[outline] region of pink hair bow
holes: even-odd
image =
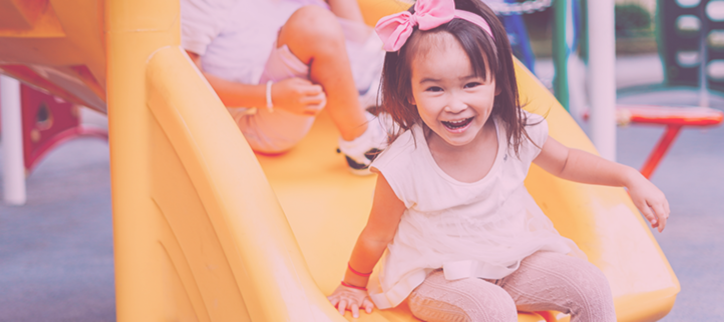
[[[375,30],[383,42],[385,51],[397,52],[405,43],[412,33],[414,27],[417,26],[421,30],[430,30],[448,22],[457,17],[471,22],[479,26],[493,38],[491,30],[487,22],[481,17],[471,12],[455,9],[454,0],[418,0],[415,4],[415,14],[405,11],[381,18],[376,25]]]

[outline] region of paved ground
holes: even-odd
[[[10,207],[0,203],[0,321],[115,321],[115,305],[108,145],[97,139],[83,139],[70,142],[51,153],[38,167],[27,180],[28,203],[22,207]]]
[[[101,141],[85,139],[68,143],[50,154],[28,178],[28,204],[23,207],[9,207],[0,203],[0,321],[115,321],[115,314],[108,153],[107,145]],[[708,130],[685,130],[653,176],[653,180],[667,195],[671,204],[672,214],[668,228],[663,234],[655,234],[681,282],[682,289],[674,309],[663,321],[714,321],[724,319],[724,273],[724,188],[724,127]],[[663,129],[652,127],[629,126],[618,130],[618,157],[620,162],[639,168]],[[633,85],[661,80],[661,68],[655,56],[645,56],[619,59],[619,84]],[[630,101],[642,100],[652,103],[664,103],[676,100],[696,102],[696,96],[680,92],[626,98]],[[539,65],[543,76],[548,65],[543,60]],[[720,110],[724,103],[714,100]]]

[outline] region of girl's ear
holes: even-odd
[[[497,96],[502,92],[502,88],[496,84],[495,95],[496,96]]]

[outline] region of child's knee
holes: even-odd
[[[570,298],[578,312],[571,312],[575,315],[580,316],[582,321],[588,321],[589,318],[594,319],[589,321],[615,321],[615,309],[613,303],[613,298],[608,280],[601,270],[589,262],[585,262],[577,266],[578,273],[569,275],[575,279],[571,282],[577,285],[572,288],[576,291],[569,294]]]
[[[575,275],[579,277],[578,285],[584,285],[583,289],[587,290],[591,293],[598,293],[602,295],[608,295],[609,298],[612,298],[610,287],[607,277],[604,274],[599,268],[592,264],[586,261],[581,261],[583,262],[578,269],[580,270],[580,275]]]
[[[564,312],[570,313],[580,321],[615,321],[615,314],[613,303],[613,299],[608,280],[599,268],[585,260],[555,253],[536,253],[525,260],[521,265],[520,271],[511,279],[507,281],[508,285],[520,307],[525,310],[542,310],[553,309]]]
[[[337,41],[344,42],[344,34],[335,15],[328,10],[315,5],[309,5],[301,8],[294,12],[287,21],[283,28],[288,29],[295,34],[295,36],[317,41]],[[315,43],[309,43],[311,46]]]
[[[583,259],[552,253],[537,253],[530,257],[530,261],[525,264],[536,268],[537,274],[542,274],[539,272],[549,272],[552,270],[556,272],[555,276],[558,276],[558,283],[562,283],[566,289],[577,290],[575,293],[580,293],[580,296],[587,296],[591,293],[600,296],[607,295],[612,298],[610,287],[607,278],[600,269],[591,263]]]
[[[510,322],[517,321],[517,309],[515,303],[508,293],[501,288],[482,280],[472,279],[456,281],[444,281],[444,286],[430,283],[413,292],[409,298],[409,305],[412,312],[415,316],[426,321],[473,321],[477,322],[494,321]]]

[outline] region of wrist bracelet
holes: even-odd
[[[372,272],[367,273],[363,273],[359,272],[352,268],[348,261],[348,267],[351,272],[359,276],[365,277],[369,277],[370,276]]]
[[[272,80],[268,80],[266,84],[266,106],[269,112],[272,113],[274,112],[272,100],[271,89],[273,82]]]
[[[342,285],[346,287],[360,290],[367,291],[367,289],[366,287],[362,287],[349,284],[343,281],[341,281],[341,285]]]

